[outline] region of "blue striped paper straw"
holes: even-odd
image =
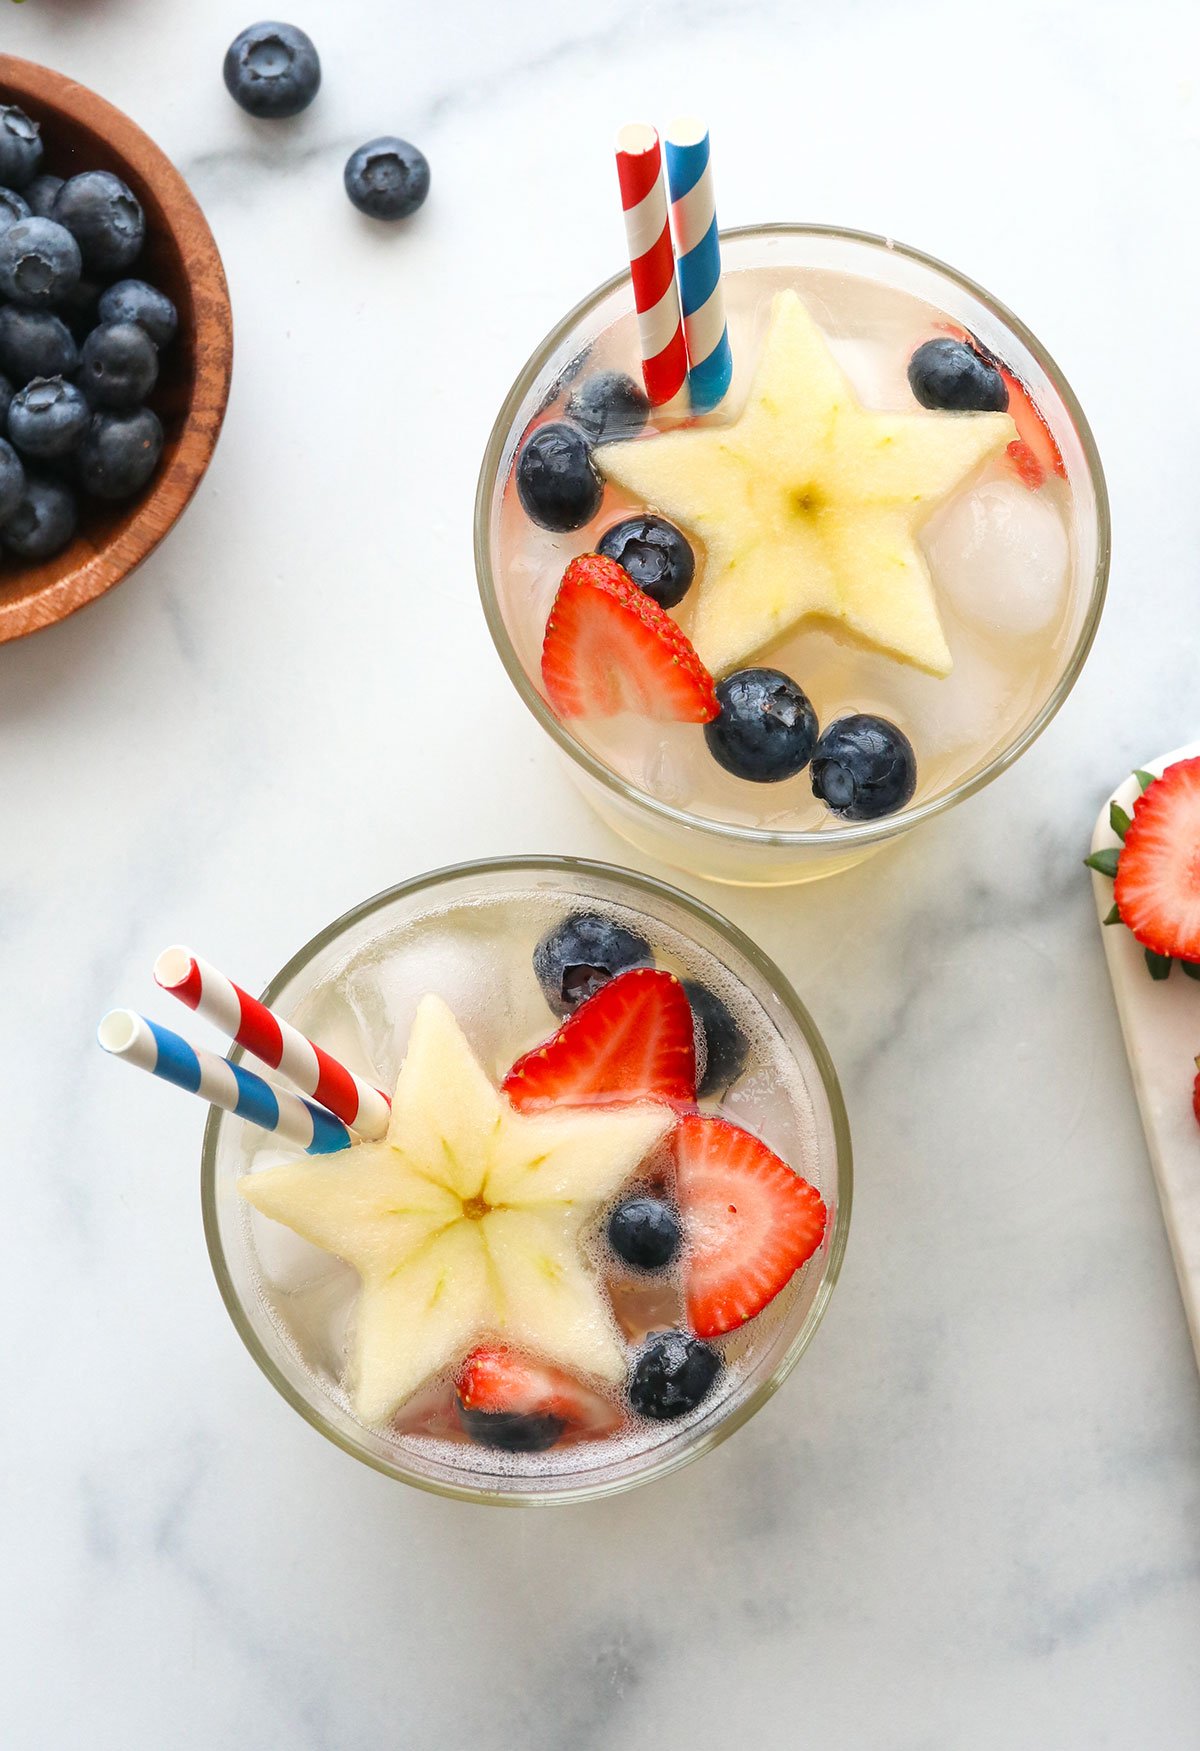
[[[335,1152],[349,1147],[355,1140],[345,1125],[323,1108],[283,1090],[276,1089],[260,1077],[208,1051],[192,1047],[183,1037],[131,1010],[115,1010],[106,1015],[98,1028],[98,1042],[106,1051],[268,1131],[314,1155]]]
[[[680,289],[689,362],[689,392],[694,410],[706,413],[717,406],[730,388],[733,366],[721,285],[721,265],[708,132],[703,123],[689,117],[676,121],[668,131],[665,142],[667,175],[670,193]]]

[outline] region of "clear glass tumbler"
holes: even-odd
[[[620,908],[653,944],[676,944],[675,954],[734,984],[787,1076],[741,1096],[788,1101],[787,1120],[806,1140],[800,1169],[822,1194],[830,1213],[823,1244],[756,1324],[769,1321],[688,1425],[656,1424],[631,1445],[582,1441],[567,1449],[552,1473],[526,1474],[486,1447],[433,1442],[362,1424],[353,1414],[327,1341],[306,1321],[288,1321],[275,1286],[254,1213],[238,1193],[238,1180],[273,1140],[226,1112],[211,1112],[203,1144],[201,1192],[207,1242],[218,1285],[239,1335],[271,1383],[312,1426],[348,1453],[389,1476],[444,1495],[485,1503],[526,1504],[566,1503],[611,1494],[667,1474],[710,1449],[753,1415],[782,1382],[810,1342],[828,1304],[844,1253],[851,1206],[851,1146],[845,1111],[833,1066],[809,1014],[777,968],[741,932],[699,902],[656,881],[608,866],[564,858],[533,857],[461,865],[417,878],[379,894],[331,923],[294,956],[264,991],[264,1002],[315,1031],[315,999],[326,1005],[356,968],[392,965],[387,956],[416,944],[433,966],[430,944],[445,941],[445,921],[467,919],[484,970],[491,942],[498,956],[505,945],[505,912],[534,897],[570,909],[589,904]],[[350,1067],[379,1076],[394,1066],[360,1062]],[[378,992],[389,1006],[382,974]]]
[[[965,800],[1010,766],[1047,726],[1074,684],[1094,638],[1106,591],[1110,542],[1109,509],[1101,465],[1088,424],[1066,379],[1034,335],[988,292],[933,258],[884,238],[833,228],[780,224],[724,232],[723,258],[727,275],[759,274],[773,286],[818,275],[895,290],[927,304],[976,336],[1023,380],[1053,433],[1066,467],[1071,496],[1069,608],[1043,681],[1009,723],[1001,725],[974,765],[947,787],[887,818],[853,825],[833,818],[814,830],[792,831],[709,817],[641,789],[581,742],[551,710],[541,690],[539,667],[546,602],[532,602],[528,573],[505,560],[505,520],[515,515],[514,459],[531,420],[554,399],[602,336],[606,358],[637,375],[636,337],[629,274],[622,272],[590,294],[553,329],[521,370],[497,416],[482,463],[476,502],[474,538],[478,581],[487,622],[503,664],[519,695],[565,756],[581,790],[607,823],[639,851],[696,875],[731,884],[764,885],[804,882],[844,870],[921,822]],[[563,554],[580,551],[578,537],[563,537]]]

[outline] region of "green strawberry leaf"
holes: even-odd
[[[1133,774],[1139,783],[1140,788],[1143,794],[1156,780],[1156,776],[1142,769],[1136,769]]]
[[[1144,950],[1146,965],[1152,979],[1156,981],[1164,980],[1169,976],[1173,962],[1171,957],[1159,955],[1148,948]]]
[[[1083,860],[1086,866],[1110,878],[1115,878],[1120,854],[1118,848],[1105,848],[1090,855]]]
[[[1124,809],[1114,801],[1110,806],[1109,818],[1112,829],[1123,842],[1131,823],[1131,819]]]
[[[1179,963],[1184,974],[1195,980],[1200,980],[1200,963],[1186,960],[1181,960]]]
[[[1102,921],[1105,926],[1116,924],[1121,922],[1120,911],[1115,903]],[[1198,968],[1196,976],[1200,978],[1200,968]]]

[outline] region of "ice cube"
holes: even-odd
[[[829,336],[830,349],[846,374],[856,394],[865,407],[881,411],[914,412],[916,405],[907,377],[908,353],[891,341],[853,337]]]
[[[305,1360],[311,1368],[340,1381],[350,1349],[350,1331],[359,1289],[359,1277],[350,1266],[334,1259],[334,1268],[318,1281],[281,1298],[279,1310],[289,1327]]]
[[[281,1293],[288,1294],[313,1284],[345,1268],[329,1252],[319,1248],[284,1225],[247,1206],[254,1249],[263,1277],[272,1288]]]
[[[1034,493],[1015,480],[991,480],[956,498],[929,526],[924,543],[940,596],[969,624],[1002,636],[1025,639],[1046,632],[1061,614],[1067,588],[1070,553],[1067,532],[1059,512],[1044,493]]]

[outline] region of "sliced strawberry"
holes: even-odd
[[[1175,763],[1136,800],[1120,854],[1114,886],[1114,900],[1122,921],[1143,945],[1156,954],[1192,961],[1200,961],[1200,760],[1199,756]]]
[[[694,1114],[682,1118],[674,1135],[678,1198],[683,1214],[686,1252],[685,1281],[688,1317],[693,1332],[706,1339],[733,1330],[760,1313],[818,1248],[826,1229],[827,1209],[818,1192],[753,1135],[718,1117]]]
[[[504,1091],[515,1106],[526,1111],[565,1105],[660,1100],[680,1108],[694,1105],[696,1077],[694,1027],[690,1004],[680,981],[671,974],[651,968],[639,968],[617,975],[580,1006],[551,1038],[516,1061],[504,1081]]]
[[[455,1386],[460,1421],[469,1438],[481,1444],[521,1452],[544,1451],[569,1431],[586,1431],[590,1434],[608,1433],[620,1423],[617,1407],[563,1371],[503,1345],[487,1345],[474,1350],[463,1363]]]
[[[542,657],[542,676],[549,701],[560,718],[609,717],[627,710],[658,721],[708,722],[720,714],[712,679],[676,621],[634,583],[617,562],[597,554],[585,554],[569,563],[547,622]]]
[[[1060,450],[1047,424],[1022,381],[970,332],[958,325],[948,322],[935,324],[936,330],[970,347],[999,371],[1006,385],[1009,401],[1008,409],[1020,435],[1010,443],[1006,452],[1011,464],[1024,484],[1033,491],[1039,489],[1052,474],[1066,480],[1066,471]]]
[[[1197,1067],[1197,1072],[1194,1079],[1192,1100],[1193,1112],[1198,1123],[1200,1123],[1200,1056],[1195,1060]]]
[[[1038,490],[1052,474],[1066,480],[1066,470],[1058,445],[1025,385],[1005,366],[997,361],[997,366],[1005,382],[1009,397],[1008,411],[1016,424],[1019,436],[1008,445],[1007,454],[1023,483],[1032,490]]]

